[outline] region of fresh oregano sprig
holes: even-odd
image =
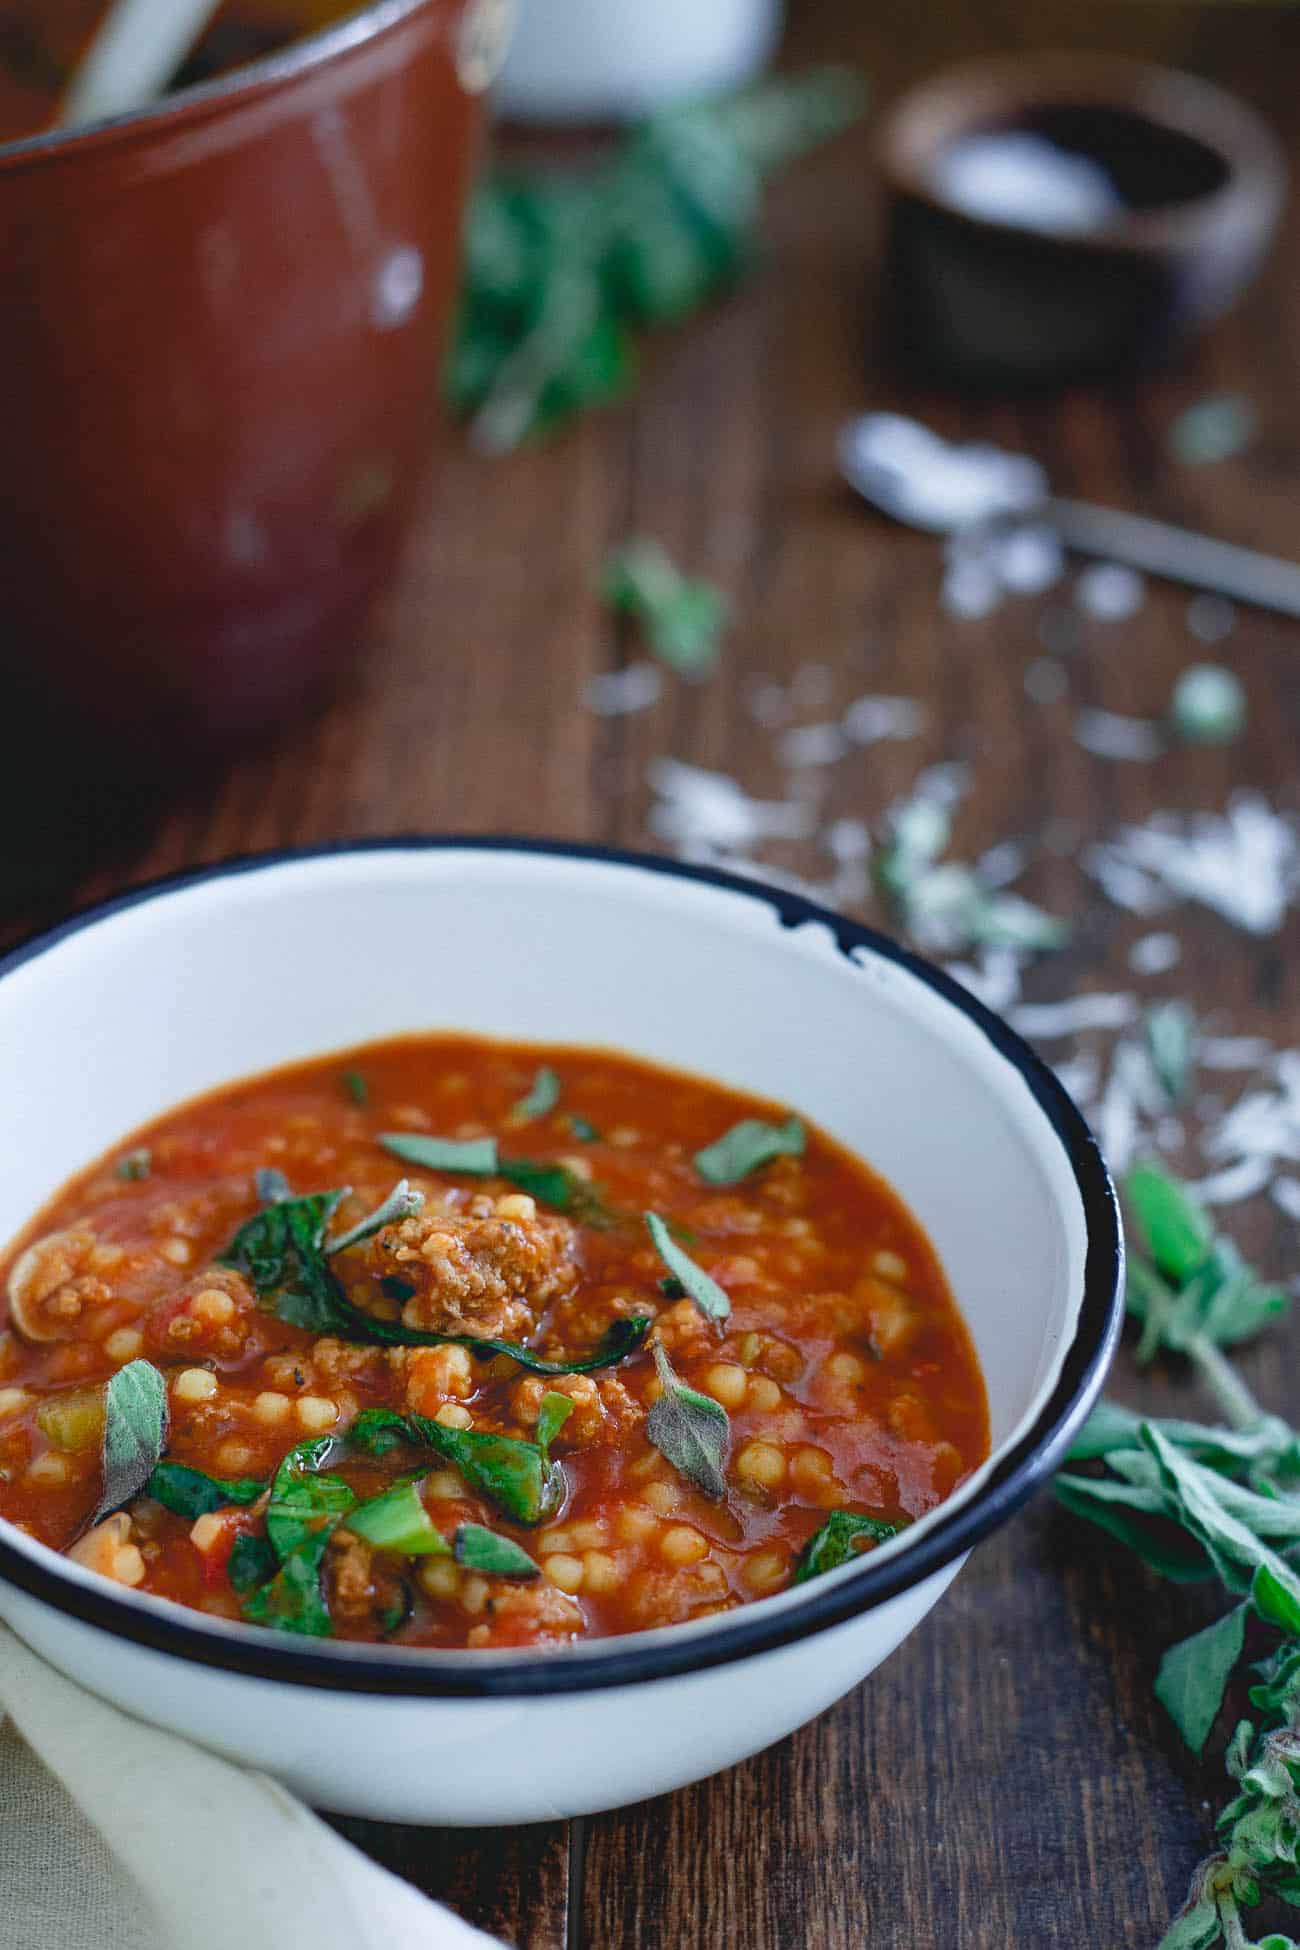
[[[739,96],[676,108],[634,129],[609,160],[565,172],[552,165],[506,168],[488,176],[470,208],[459,322],[445,386],[454,409],[468,416],[477,446],[497,454],[623,394],[634,381],[640,333],[682,320],[732,284],[754,259],[762,184],[771,172],[849,125],[861,111],[863,89],[854,74],[833,68],[767,81]]]
[[[1289,1301],[1284,1289],[1262,1282],[1190,1193],[1156,1165],[1146,1164],[1129,1173],[1126,1201],[1150,1257],[1132,1253],[1126,1295],[1128,1310],[1141,1325],[1140,1360],[1165,1350],[1189,1359],[1214,1395],[1228,1426],[1142,1418],[1107,1401],[1100,1404],[1072,1448],[1070,1462],[1092,1467],[1058,1477],[1057,1495],[1071,1510],[1106,1529],[1160,1575],[1178,1581],[1217,1579],[1237,1601],[1226,1613],[1164,1654],[1155,1692],[1194,1752],[1202,1752],[1250,1643],[1273,1641],[1248,1696],[1259,1717],[1240,1720],[1226,1750],[1226,1768],[1239,1790],[1217,1819],[1220,1848],[1198,1866],[1183,1908],[1161,1939],[1159,1950],[1297,1950],[1295,1938],[1277,1932],[1253,1941],[1243,1914],[1267,1898],[1300,1908],[1300,1574],[1300,1436],[1279,1417],[1264,1413],[1223,1352],[1277,1318]]]

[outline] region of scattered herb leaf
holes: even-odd
[[[666,1298],[676,1301],[687,1297],[687,1291],[682,1281],[674,1275],[669,1274],[661,1278],[658,1283],[660,1290]]]
[[[1243,1602],[1204,1629],[1175,1645],[1164,1655],[1155,1684],[1156,1695],[1177,1726],[1187,1745],[1199,1755],[1218,1715],[1229,1680],[1242,1653],[1248,1607]]]
[[[664,663],[683,674],[691,675],[709,672],[717,662],[721,638],[731,609],[724,593],[710,582],[690,580],[683,576],[659,542],[638,538],[625,543],[608,554],[602,572],[602,593],[609,607],[635,617],[650,649]]]
[[[341,1079],[343,1090],[355,1105],[364,1106],[369,1103],[369,1089],[366,1079],[362,1073],[354,1069],[343,1071]]]
[[[541,1202],[593,1225],[609,1225],[614,1218],[603,1205],[598,1190],[583,1176],[560,1163],[500,1157],[495,1138],[488,1137],[461,1142],[408,1134],[381,1134],[379,1144],[407,1162],[433,1170],[478,1177],[500,1177]]]
[[[155,1467],[144,1488],[144,1493],[178,1516],[191,1519],[234,1505],[245,1506],[255,1502],[267,1487],[265,1482],[257,1479],[220,1480],[181,1463],[162,1461]]]
[[[418,1213],[426,1202],[424,1193],[412,1187],[406,1179],[401,1179],[377,1209],[344,1233],[324,1243],[323,1252],[331,1256],[351,1248],[374,1236],[386,1227]]]
[[[1221,1849],[1199,1865],[1183,1907],[1163,1937],[1159,1950],[1295,1950],[1293,1939],[1272,1933],[1251,1944],[1242,1913],[1268,1898],[1300,1906],[1296,1840],[1300,1820],[1300,1578],[1291,1564],[1300,1543],[1300,1433],[1261,1409],[1221,1348],[1259,1330],[1287,1304],[1283,1290],[1263,1285],[1186,1190],[1153,1165],[1131,1174],[1126,1191],[1155,1264],[1132,1255],[1126,1301],[1143,1330],[1139,1354],[1168,1349],[1189,1357],[1218,1401],[1228,1426],[1216,1427],[1178,1420],[1145,1420],[1103,1401],[1072,1446],[1071,1460],[1095,1473],[1059,1476],[1056,1494],[1069,1509],[1107,1530],[1161,1575],[1176,1580],[1216,1578],[1238,1602],[1217,1621],[1168,1650],[1161,1665],[1156,1693],[1193,1750],[1203,1750],[1244,1656],[1249,1612],[1277,1638],[1248,1693],[1259,1720],[1241,1719],[1226,1748],[1226,1768],[1239,1790],[1217,1818]]]
[[[1194,1072],[1197,1036],[1195,1017],[1185,1004],[1174,1000],[1151,1005],[1144,1013],[1143,1026],[1148,1052],[1158,1080],[1171,1104],[1178,1104],[1185,1097]]]
[[[122,1507],[143,1491],[164,1452],[168,1420],[166,1383],[162,1374],[147,1360],[137,1359],[120,1368],[107,1383],[104,1400],[104,1420],[101,1449],[102,1495],[88,1523],[88,1528]]]
[[[714,1185],[733,1185],[773,1159],[784,1156],[803,1156],[806,1145],[806,1133],[800,1118],[793,1115],[778,1126],[755,1119],[745,1119],[738,1122],[712,1144],[696,1153],[694,1163],[700,1176]]]
[[[922,791],[891,809],[886,836],[873,857],[874,880],[901,923],[925,948],[950,952],[964,946],[1006,947],[1032,953],[1059,949],[1070,937],[1069,925],[1017,895],[991,888],[976,870],[960,863],[940,861],[950,839],[951,824],[948,804]]]
[[[1232,743],[1244,730],[1247,717],[1246,695],[1240,681],[1232,671],[1218,665],[1196,664],[1184,670],[1175,684],[1169,707],[1170,720],[1176,733],[1186,744],[1219,745]]]
[[[532,1580],[540,1575],[540,1567],[519,1544],[478,1524],[467,1523],[459,1526],[454,1534],[454,1553],[457,1562],[464,1568],[489,1575]]]
[[[1124,1182],[1125,1197],[1155,1263],[1149,1265],[1136,1250],[1129,1255],[1126,1300],[1129,1313],[1143,1324],[1137,1348],[1138,1361],[1147,1362],[1162,1348],[1191,1357],[1204,1369],[1215,1368],[1210,1385],[1227,1385],[1227,1378],[1219,1374],[1218,1349],[1252,1337],[1286,1310],[1290,1298],[1283,1287],[1262,1283],[1231,1241],[1216,1232],[1211,1220],[1186,1187],[1149,1161],[1134,1168]]]
[[[730,1446],[730,1424],[725,1411],[718,1402],[693,1390],[676,1375],[661,1344],[655,1343],[653,1354],[663,1392],[652,1405],[645,1428],[649,1440],[676,1469],[708,1496],[721,1499],[726,1492],[725,1466]]]
[[[548,1115],[558,1104],[561,1093],[560,1079],[555,1070],[548,1066],[542,1066],[537,1070],[528,1094],[513,1106],[513,1115],[519,1119],[533,1120]]]
[[[862,1554],[861,1547],[880,1544],[897,1535],[903,1526],[898,1522],[890,1522],[843,1510],[833,1511],[805,1546],[798,1558],[792,1582],[797,1584],[838,1568]]]
[[[1219,462],[1233,456],[1248,444],[1255,430],[1257,415],[1252,403],[1242,395],[1229,393],[1210,396],[1192,403],[1175,418],[1168,430],[1169,449],[1176,459],[1186,464],[1202,464]]]
[[[426,1169],[449,1173],[484,1177],[498,1175],[498,1160],[496,1139],[487,1137],[459,1141],[409,1133],[383,1133],[377,1139],[384,1149],[407,1162]]]
[[[674,1241],[665,1222],[657,1213],[647,1212],[644,1217],[657,1251],[672,1275],[678,1279],[701,1313],[714,1322],[726,1319],[731,1311],[730,1301],[724,1289],[690,1258]]]
[[[589,1120],[577,1114],[570,1114],[568,1118],[568,1128],[575,1139],[586,1143],[599,1142],[600,1132]]]
[[[152,1167],[152,1154],[148,1147],[139,1147],[124,1154],[118,1159],[114,1167],[114,1177],[126,1182],[137,1182],[147,1179],[150,1175]]]

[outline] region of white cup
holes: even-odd
[[[514,37],[496,88],[498,105],[507,117],[530,122],[577,123],[637,118],[672,103],[722,92],[741,86],[761,70],[773,51],[781,26],[783,0],[522,0]]]

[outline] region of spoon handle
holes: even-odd
[[[164,90],[203,34],[220,0],[113,0],[65,93],[59,112],[60,124],[68,127],[136,110]]]
[[[1294,617],[1300,617],[1300,565],[1249,549],[1206,537],[1146,517],[1069,500],[1053,499],[1048,506],[1048,517],[1067,549],[1106,558],[1162,577]]]

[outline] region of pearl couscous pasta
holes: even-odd
[[[769,1595],[880,1545],[947,1496],[988,1454],[987,1401],[974,1353],[932,1248],[896,1195],[863,1164],[798,1117],[710,1082],[607,1052],[430,1036],[387,1042],[240,1083],[163,1117],[64,1189],[0,1261],[0,1515],[109,1580],[267,1630],[445,1648],[552,1646],[702,1617]]]

